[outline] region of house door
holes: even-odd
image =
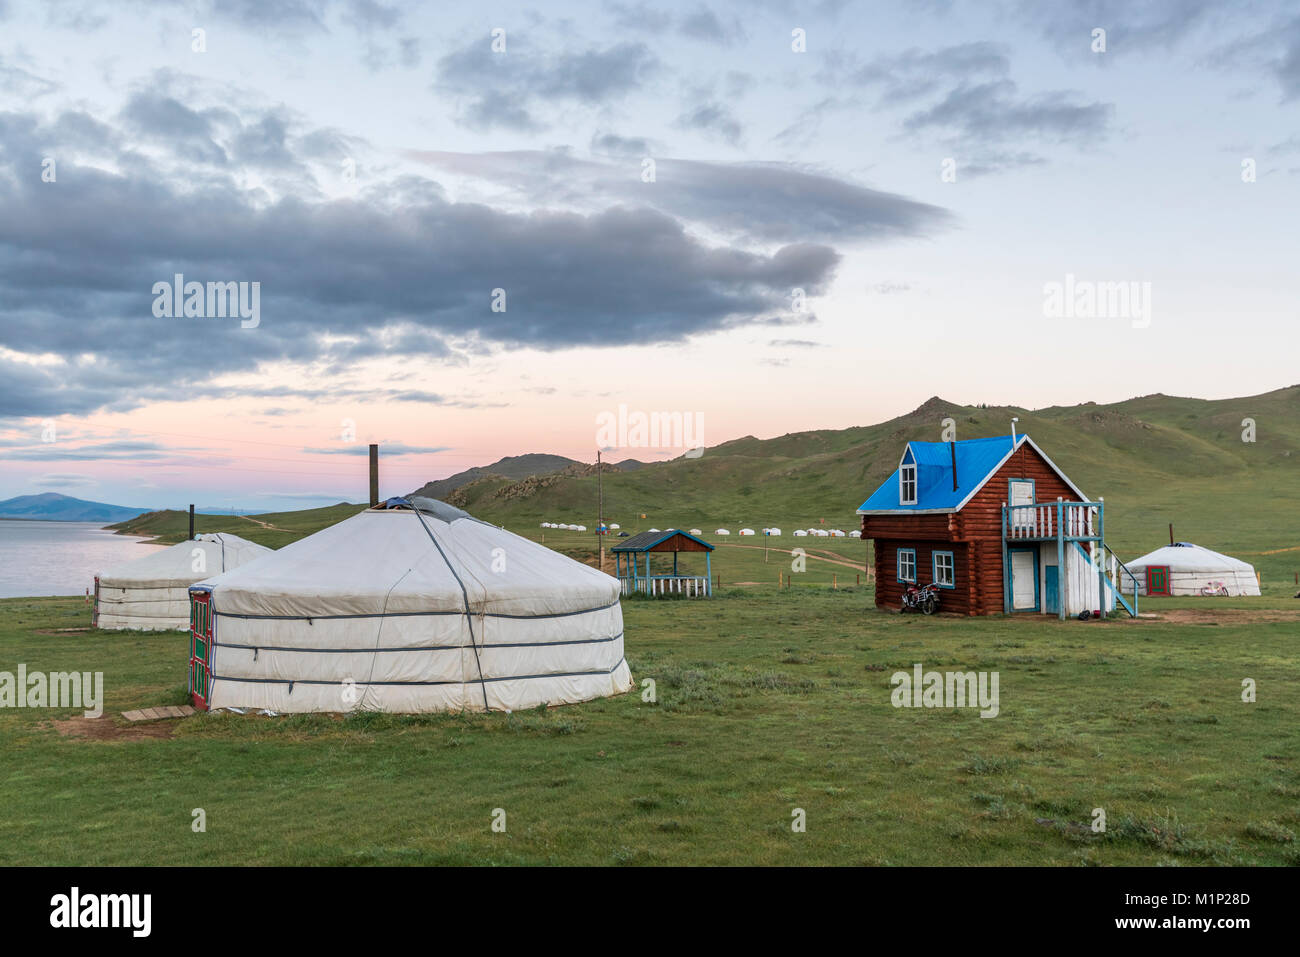
[[[1012,607],[1012,611],[1039,611],[1038,570],[1038,557],[1037,548],[1031,549],[1014,549],[1010,551]]]
[[[1154,595],[1169,596],[1169,566],[1148,566],[1146,571],[1147,581],[1147,593],[1150,597]]]
[[[1059,579],[1059,567],[1055,565],[1045,565],[1044,570],[1044,581],[1043,612],[1050,614],[1058,614],[1060,610]]]

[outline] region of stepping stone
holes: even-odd
[[[122,713],[123,718],[131,722],[146,721],[190,716],[196,713],[194,707],[186,705],[187,706],[160,706],[152,708],[134,710]]]

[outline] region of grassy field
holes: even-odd
[[[937,400],[881,426],[727,442],[702,456],[605,477],[606,516],[628,530],[703,527],[723,589],[713,601],[625,600],[626,646],[635,679],[655,681],[657,702],[636,694],[575,706],[510,715],[197,716],[179,721],[127,726],[118,711],[185,701],[186,636],[91,632],[81,599],[0,600],[0,671],[104,671],[109,716],[89,723],[68,712],[0,710],[0,863],[905,864],[1298,864],[1300,819],[1300,603],[1291,597],[1300,565],[1300,386],[1263,396],[1210,402],[1152,395],[1120,404],[1039,410],[962,408]],[[1165,543],[1168,532],[1251,561],[1263,576],[1262,599],[1142,599],[1143,619],[1084,623],[1025,616],[969,620],[879,613],[864,573],[869,545],[853,539],[793,538],[797,527],[857,527],[853,510],[894,467],[906,439],[934,440],[942,417],[955,417],[963,439],[1004,430],[1010,413],[1088,493],[1107,498],[1107,539],[1125,559]],[[565,475],[529,482],[484,477],[450,496],[472,513],[592,564],[600,541],[594,534],[539,529],[540,520],[594,524],[595,476]],[[919,663],[927,670],[998,672],[1001,713],[984,720],[972,709],[894,709],[889,676]],[[275,548],[352,515],[361,505],[244,517],[198,516],[199,531],[231,531]],[[171,543],[185,538],[187,516],[167,511],[124,523],[121,529]],[[784,528],[781,539],[714,537],[713,528]],[[1258,443],[1242,443],[1240,421],[1258,419]],[[806,570],[790,575],[794,547],[806,550]],[[191,831],[192,809],[207,812],[207,832]],[[807,812],[807,832],[791,831],[793,809]],[[1241,701],[1245,678],[1257,682],[1258,701]],[[1091,831],[1094,808],[1105,810],[1107,831]],[[490,829],[496,808],[506,811],[506,832]],[[682,569],[702,573],[703,559],[684,555]]]
[[[1083,623],[1033,618],[966,620],[877,613],[869,588],[808,587],[779,592],[773,587],[730,589],[713,601],[625,601],[628,656],[636,679],[656,682],[656,704],[636,693],[581,705],[509,715],[200,716],[159,724],[128,725],[115,715],[126,709],[184,701],[186,636],[59,630],[87,626],[89,610],[79,598],[0,600],[0,671],[103,670],[107,717],[88,723],[72,712],[0,709],[0,864],[1254,864],[1300,864],[1300,694],[1295,645],[1300,616],[1288,599],[1152,600],[1146,604],[1164,619]],[[894,709],[889,675],[919,662],[928,669],[998,671],[1001,713],[984,720],[973,710]],[[1258,702],[1241,702],[1242,678],[1258,682]],[[1097,806],[1108,816],[1104,835],[1087,827]],[[206,833],[190,829],[194,808],[206,811]],[[795,808],[806,811],[806,834],[790,828]],[[507,814],[504,834],[490,829],[497,808]]]

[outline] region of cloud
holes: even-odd
[[[830,50],[818,75],[820,82],[833,87],[877,88],[880,92],[878,108],[914,101],[944,90],[956,83],[1006,76],[1010,70],[1010,62],[1006,46],[985,41],[977,41],[930,50],[910,48],[896,54],[882,55],[862,63],[854,54]]]
[[[724,105],[717,103],[706,103],[692,109],[679,116],[675,124],[680,129],[701,131],[736,146],[741,139],[742,125]]]
[[[436,69],[435,88],[442,93],[458,94],[466,101],[459,121],[474,129],[505,128],[524,131],[540,130],[548,125],[535,114],[539,103],[561,102],[591,107],[602,106],[640,88],[659,68],[659,60],[642,42],[620,42],[607,47],[543,52],[507,35],[505,52],[493,52],[490,36],[483,36],[440,58]]]
[[[734,19],[726,26],[711,9],[701,6],[693,12],[683,16],[678,25],[678,34],[694,39],[729,46],[745,40],[745,31],[738,21]]]
[[[1204,57],[1204,61],[1217,68],[1258,74],[1262,72],[1270,74],[1280,91],[1282,102],[1289,103],[1300,97],[1300,16],[1287,19],[1279,19],[1267,29],[1246,34],[1220,44]]]
[[[1079,104],[1071,94],[1059,91],[1026,98],[1019,98],[1016,85],[1009,80],[971,85],[962,85],[949,92],[935,105],[911,114],[904,122],[905,128],[912,131],[935,130],[962,139],[969,139],[981,144],[1031,137],[1050,142],[1087,142],[1105,137],[1114,109],[1113,105],[1097,102]]]
[[[37,487],[73,489],[93,487],[99,484],[97,479],[92,476],[80,473],[52,473],[31,478],[31,484]]]
[[[651,155],[654,151],[649,140],[643,137],[625,137],[610,133],[595,133],[592,138],[590,148],[593,153],[625,157],[631,156],[644,157]]]
[[[244,189],[224,175],[185,177],[130,153],[130,137],[66,114],[51,121],[0,113],[0,347],[0,406],[7,416],[41,416],[135,407],[143,402],[241,395],[249,397],[387,395],[398,401],[436,401],[442,397],[422,391],[351,387],[339,377],[365,359],[389,356],[447,358],[465,348],[562,348],[674,342],[747,324],[788,322],[788,289],[801,285],[813,297],[828,288],[840,256],[823,242],[788,241],[764,251],[704,242],[668,211],[621,202],[580,212],[551,209],[515,212],[447,200],[438,184],[421,177],[393,178],[346,200],[322,201],[299,183],[303,196]],[[243,330],[237,320],[154,317],[152,287],[178,273],[189,281],[260,282],[261,323]],[[195,144],[213,143],[228,155],[246,151],[270,163],[280,149],[290,163],[304,138],[237,117],[232,126],[253,139],[224,144],[212,134],[218,119],[195,106],[178,114],[186,135],[162,142],[166,164],[180,164]],[[316,388],[236,386],[219,382],[222,376],[286,362],[316,369]],[[62,137],[96,138],[121,173],[82,165],[59,145]],[[48,145],[64,156],[56,184],[14,172]],[[705,165],[697,191],[726,177]],[[506,311],[492,310],[494,289],[506,291]],[[53,366],[31,359],[45,352],[62,357]],[[146,109],[135,119],[147,127],[153,114]]]
[[[1033,24],[1064,51],[1073,51],[1103,65],[1108,56],[1159,47],[1168,49],[1176,46],[1187,37],[1218,20],[1220,14],[1230,22],[1239,16],[1231,5],[1216,4],[1210,0],[1095,0],[1058,4],[1045,4],[1031,0],[1018,0],[1011,13],[1017,21]],[[1107,47],[1105,57],[1091,54],[1092,31],[1096,28],[1106,29]]]
[[[1006,151],[999,145],[1007,141],[1088,146],[1108,136],[1115,107],[1108,103],[1083,100],[1073,91],[1057,90],[1026,94],[1011,76],[1011,61],[1007,46],[986,41],[975,41],[929,50],[914,48],[864,61],[843,51],[829,53],[817,79],[836,90],[878,90],[875,110],[902,113],[899,131],[908,136],[936,136],[953,152],[960,155],[965,177],[972,178],[1045,163],[1045,158],[1025,149]],[[828,112],[852,106],[852,100],[836,97],[822,100],[808,116],[777,134],[777,140],[791,147],[809,141]]]
[[[406,455],[429,454],[434,454],[450,451],[452,447],[439,447],[411,446],[399,441],[380,441],[381,453],[387,457]],[[356,455],[361,456],[368,455],[368,444],[352,443],[329,448],[302,448],[302,453],[321,455]]]
[[[656,160],[656,181],[647,184],[640,179],[640,163],[581,159],[557,151],[508,151],[484,153],[428,152],[413,152],[411,156],[452,173],[512,185],[530,196],[545,197],[551,202],[634,203],[648,205],[681,220],[697,223],[750,241],[776,242],[880,241],[930,236],[951,227],[954,218],[944,209],[881,190],[875,190],[826,173],[787,163],[725,163],[665,158]]]

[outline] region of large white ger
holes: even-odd
[[[148,554],[102,572],[95,578],[94,624],[101,629],[184,630],[190,627],[189,585],[270,554],[272,550],[228,533],[204,534],[164,549],[151,550]]]
[[[195,624],[191,644],[191,691],[197,708],[265,708],[278,712],[343,712],[353,710],[404,712],[519,710],[539,705],[574,703],[627,692],[633,685],[624,650],[619,581],[598,570],[435,500],[414,497],[390,500],[281,549],[255,568],[239,569],[191,587]]]
[[[1254,568],[1249,563],[1189,542],[1177,542],[1157,549],[1126,564],[1132,576],[1123,575],[1123,583],[1132,589],[1132,578],[1136,578],[1142,595],[1206,595],[1257,596],[1261,594]]]

